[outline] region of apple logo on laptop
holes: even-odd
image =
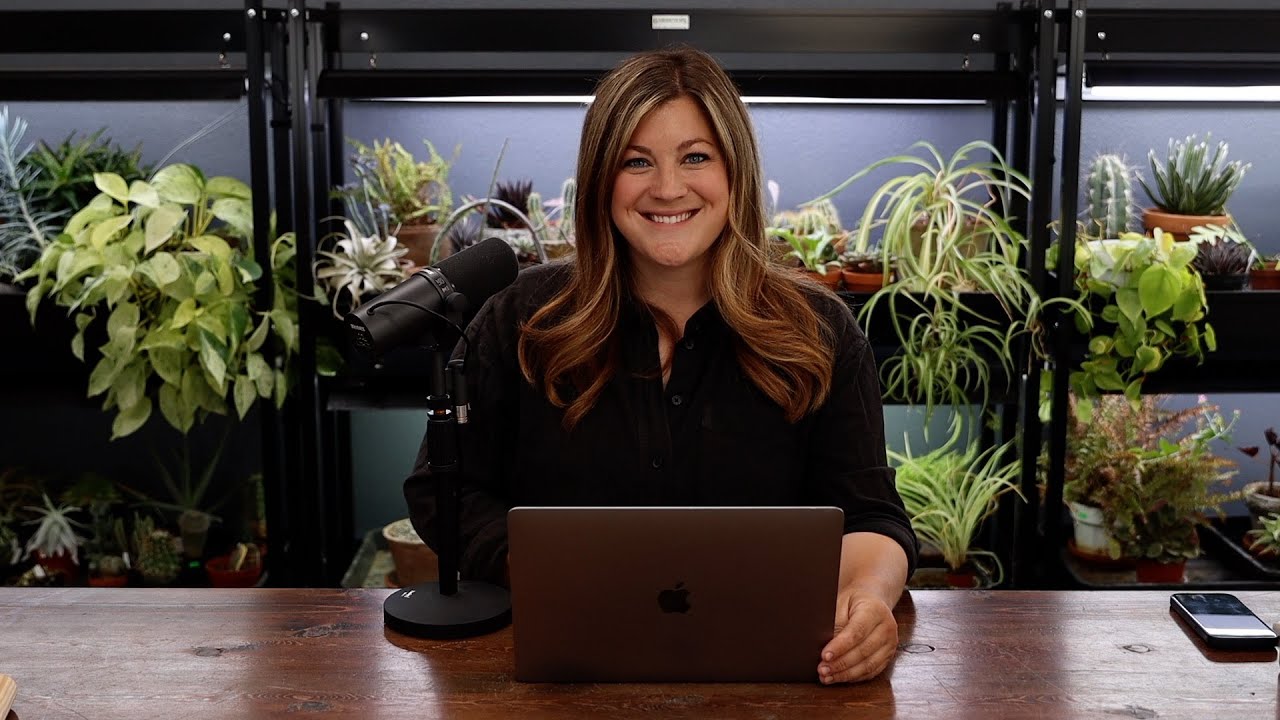
[[[684,587],[683,581],[676,583],[674,588],[662,590],[658,595],[658,605],[663,613],[687,613],[691,607],[689,600],[690,590]]]

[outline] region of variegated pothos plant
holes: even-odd
[[[26,300],[33,323],[38,305],[47,298],[67,309],[77,325],[71,351],[82,360],[97,359],[89,379],[88,397],[105,395],[104,410],[116,410],[111,438],[127,436],[145,424],[156,404],[167,421],[184,434],[208,413],[227,414],[229,400],[242,418],[260,396],[282,404],[287,390],[287,361],[297,348],[295,292],[282,286],[292,274],[293,238],[289,233],[273,241],[271,257],[276,285],[273,308],[254,309],[253,298],[262,267],[252,256],[252,220],[250,190],[243,182],[226,176],[207,178],[192,165],[174,164],[157,171],[150,182],[136,181],[130,184],[114,173],[94,175],[100,194],[77,213],[24,276],[37,279]],[[86,354],[86,329],[105,313],[106,342]],[[278,356],[269,358],[264,352],[278,347]],[[280,340],[271,346],[266,342],[272,333]]]

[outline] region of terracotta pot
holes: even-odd
[[[1192,230],[1195,226],[1215,225],[1226,227],[1230,225],[1231,219],[1226,215],[1211,215],[1207,216],[1191,215],[1179,215],[1165,212],[1156,208],[1149,208],[1144,210],[1143,217],[1144,228],[1149,235],[1153,234],[1154,229],[1158,227],[1166,233],[1172,234],[1177,241],[1187,241]]]
[[[1252,517],[1252,528],[1261,528],[1260,518],[1273,513],[1280,513],[1280,497],[1271,496],[1265,493],[1267,485],[1265,481],[1248,483],[1241,488],[1244,501]],[[1280,491],[1280,482],[1275,487]]]
[[[440,228],[436,223],[424,225],[402,225],[396,235],[397,241],[410,250],[404,257],[415,266],[421,267],[430,265],[432,248],[437,238]],[[438,260],[448,256],[451,250],[447,243],[440,248]]]
[[[35,561],[42,566],[48,575],[62,574],[70,585],[80,578],[80,567],[74,560],[73,556],[66,554],[60,554],[52,556],[48,556],[37,550],[34,554]]]
[[[1182,560],[1174,563],[1163,563],[1145,559],[1139,559],[1136,566],[1137,582],[1144,583],[1176,584],[1185,582],[1185,569],[1186,561]]]
[[[836,270],[830,270],[825,275],[807,270],[802,270],[802,273],[832,290],[838,290],[841,282],[841,272]]]
[[[860,272],[847,269],[842,269],[840,273],[846,290],[852,292],[875,292],[884,286],[884,277],[882,273],[876,272]]]
[[[436,580],[438,576],[438,563],[436,554],[428,547],[414,529],[409,519],[405,518],[384,526],[382,533],[394,561],[396,577],[401,584],[407,586]]]
[[[963,567],[958,570],[954,570],[948,569],[945,574],[946,583],[951,587],[966,589],[971,589],[976,587],[978,578],[976,572],[971,568],[967,567]]]
[[[113,588],[118,588],[125,587],[128,583],[128,576],[125,574],[117,575],[93,575],[88,578],[88,583],[90,587]]]
[[[1277,269],[1275,263],[1268,263],[1264,269],[1254,269],[1250,271],[1250,286],[1256,290],[1280,290],[1280,269]]]
[[[262,571],[261,565],[234,571],[230,569],[229,556],[224,555],[213,558],[206,563],[205,568],[212,586],[218,588],[237,588],[254,587],[257,583]]]

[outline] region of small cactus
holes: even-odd
[[[137,518],[135,515],[135,524],[133,534],[133,540],[137,555],[135,566],[148,583],[161,585],[171,583],[177,576],[180,569],[180,559],[173,535],[166,530],[155,528],[153,520],[149,517]]]
[[[1101,154],[1093,161],[1086,182],[1089,221],[1087,231],[1101,238],[1117,238],[1135,226],[1135,209],[1132,183],[1134,172],[1121,156],[1113,154]]]

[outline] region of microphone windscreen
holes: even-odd
[[[441,261],[436,267],[450,282],[456,291],[465,295],[474,309],[478,309],[489,297],[511,284],[515,280],[518,270],[518,263],[515,253],[508,243],[497,237],[490,237]]]

